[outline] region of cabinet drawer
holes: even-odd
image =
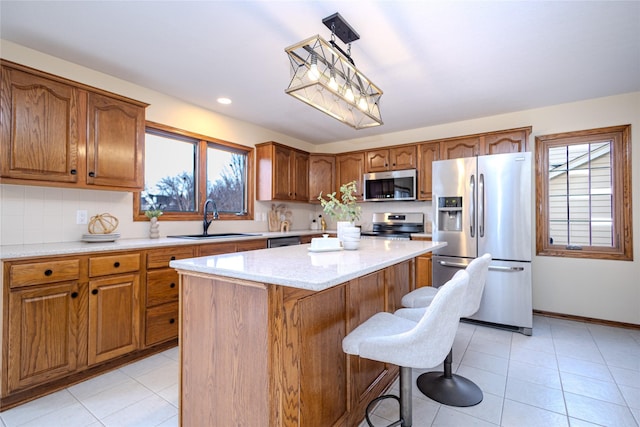
[[[146,324],[145,345],[149,346],[167,340],[177,338],[178,334],[178,302],[166,304],[146,310]]]
[[[75,280],[79,278],[79,259],[73,259],[71,260],[50,261],[24,264],[11,265],[9,276],[10,288],[48,283],[52,283],[71,280]]]
[[[169,262],[172,260],[190,258],[194,256],[194,247],[176,247],[167,249],[150,251],[147,254],[147,269],[164,268],[169,267]]]
[[[160,270],[152,271],[147,272],[146,302],[146,306],[149,307],[179,300],[178,299],[178,290],[179,276],[176,270],[169,268]]]
[[[134,254],[125,254],[97,257],[93,257],[89,259],[89,276],[92,277],[131,272],[139,271],[140,267],[140,255],[136,253]]]

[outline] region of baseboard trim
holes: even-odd
[[[635,324],[594,318],[558,313],[539,310],[533,310],[533,314],[549,317],[582,322],[601,325],[624,328],[631,329],[640,330],[640,324]]]

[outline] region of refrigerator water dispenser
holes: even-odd
[[[462,231],[462,197],[438,197],[438,220],[437,225],[439,231]]]

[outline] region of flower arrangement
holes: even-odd
[[[356,181],[352,181],[341,185],[340,190],[341,195],[340,199],[336,198],[336,192],[327,195],[327,201],[323,198],[321,192],[318,198],[326,215],[338,221],[343,221],[354,222],[360,219],[361,211],[361,207],[357,205],[357,199],[355,195],[356,191]]]
[[[157,218],[163,215],[163,211],[160,209],[149,209],[151,210],[147,210],[143,213],[150,219],[153,218]]]
[[[159,218],[163,213],[162,209],[162,205],[158,205],[156,197],[150,197],[148,194],[144,196],[150,208],[144,211],[145,216],[150,219],[153,218]]]

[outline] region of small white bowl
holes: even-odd
[[[359,246],[359,241],[343,241],[343,246],[345,250],[357,250]]]

